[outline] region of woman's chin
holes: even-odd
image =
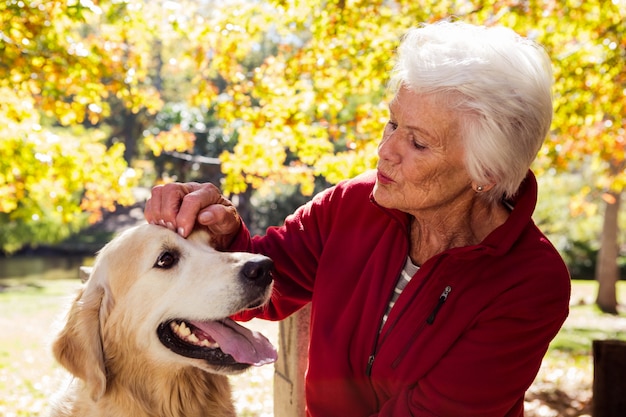
[[[372,195],[376,203],[380,206],[386,208],[393,208],[391,204],[391,200],[389,197],[389,191],[385,190],[385,186],[380,184],[377,181],[373,189]]]

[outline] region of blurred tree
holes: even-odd
[[[183,103],[167,103],[158,114],[149,131],[145,133],[143,143],[155,156],[154,162],[158,181],[207,181],[219,184],[221,177],[219,155],[224,151],[231,150],[236,138],[224,136],[220,127],[211,110],[191,107]]]
[[[554,129],[541,152],[535,168],[576,169],[578,161],[595,168],[584,191],[590,196],[603,195],[607,208],[598,268],[600,287],[598,303],[604,311],[615,311],[616,247],[617,215],[624,179],[624,140],[625,36],[625,1],[575,0],[493,0],[489,1],[363,0],[294,0],[106,1],[99,2],[59,0],[36,2],[11,0],[0,4],[0,86],[9,89],[16,101],[32,97],[31,110],[17,111],[13,104],[6,104],[3,117],[19,129],[48,131],[39,120],[24,121],[37,109],[62,125],[77,123],[96,125],[106,122],[114,126],[109,143],[124,142],[127,161],[134,157],[138,137],[147,136],[140,145],[158,154],[169,147],[179,152],[221,152],[224,191],[239,194],[251,186],[266,193],[277,184],[287,184],[284,190],[299,186],[302,194],[311,194],[319,177],[333,184],[375,166],[376,148],[387,115],[385,87],[398,39],[412,25],[451,17],[486,24],[503,24],[544,44],[554,59],[556,84]],[[200,111],[204,131],[183,122],[157,125],[165,119],[154,119],[165,101],[186,102],[185,111]],[[8,195],[10,175],[3,171],[3,190]],[[585,212],[582,198],[571,207]],[[223,139],[210,145],[203,136]]]
[[[137,146],[142,134],[148,127],[163,104],[159,89],[162,83],[162,41],[170,32],[166,31],[169,25],[163,25],[167,12],[163,7],[164,1],[144,1],[137,0],[130,2],[121,2],[101,3],[101,13],[95,14],[81,28],[82,36],[81,40],[97,68],[91,75],[100,87],[101,102],[96,106],[88,105],[91,124],[105,123],[112,128],[108,143],[122,142],[125,146],[124,157],[129,166],[137,155]]]
[[[124,146],[118,145],[108,148],[103,143],[104,134],[78,128],[71,132],[66,129],[44,129],[41,125],[31,97],[23,93],[16,93],[8,87],[0,87],[0,164],[0,249],[10,253],[26,245],[34,246],[55,243],[78,231],[85,222],[94,222],[99,219],[103,210],[113,210],[116,204],[130,204],[132,200],[130,188],[137,180],[134,170],[128,170],[122,156]]]
[[[198,67],[196,84],[204,86],[198,90],[193,100],[216,108],[218,118],[224,121],[227,135],[232,129],[237,129],[238,139],[233,152],[222,154],[223,171],[226,176],[224,187],[229,192],[242,192],[248,185],[257,188],[283,182],[300,185],[304,194],[312,193],[316,174],[334,181],[352,176],[374,165],[376,141],[371,140],[371,133],[382,126],[385,109],[381,99],[384,94],[385,69],[399,29],[389,30],[390,12],[376,13],[383,2],[354,2],[347,8],[330,1],[323,8],[316,2],[289,3],[285,2],[258,3],[242,1],[230,3],[226,12],[209,15],[203,25],[196,25],[197,35],[191,37],[198,42],[192,57]],[[225,88],[221,90],[212,85],[211,80],[218,78],[225,80]]]
[[[0,62],[0,83],[4,86],[23,93],[35,99],[37,107],[42,109],[50,116],[57,117],[60,123],[67,124],[84,120],[90,103],[93,109],[101,106],[101,86],[93,81],[92,73],[98,69],[76,30],[77,25],[83,23],[87,17],[102,12],[98,7],[89,2],[72,2],[60,1],[38,2],[8,1],[0,3],[0,54],[3,58]]]
[[[54,243],[74,232],[86,221],[96,221],[103,209],[112,210],[114,203],[127,204],[133,199],[129,188],[136,180],[122,158],[123,146],[118,145],[108,148],[103,145],[104,136],[101,132],[85,133],[54,129],[42,121],[40,114],[62,125],[82,123],[87,119],[96,123],[106,110],[105,98],[114,87],[103,83],[106,72],[116,61],[108,54],[100,55],[89,49],[84,37],[88,19],[112,18],[91,1],[59,1],[40,2],[8,1],[0,3],[0,148],[2,155],[0,162],[0,248],[10,253],[27,244]],[[125,6],[114,3],[108,11],[114,14]]]

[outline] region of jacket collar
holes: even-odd
[[[536,178],[532,171],[529,170],[525,178],[520,185],[514,197],[508,202],[513,208],[506,222],[489,234],[480,245],[488,247],[495,251],[495,254],[502,254],[508,252],[515,242],[517,241],[524,230],[532,221],[532,216],[536,206],[538,189]]]

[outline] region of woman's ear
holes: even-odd
[[[476,193],[480,193],[490,191],[495,185],[495,183],[485,184],[480,184],[472,183],[472,188]]]

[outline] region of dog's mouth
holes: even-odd
[[[160,324],[157,330],[158,337],[163,345],[175,353],[186,357],[205,360],[210,365],[235,369],[244,369],[251,365],[258,366],[275,362],[277,358],[277,353],[275,349],[264,335],[246,328],[228,318],[216,321],[197,321],[171,320]]]

